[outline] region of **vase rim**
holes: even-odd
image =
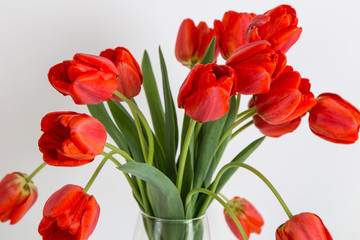
[[[145,217],[153,219],[154,221],[165,222],[179,222],[188,223],[199,220],[204,219],[208,216],[207,215],[206,213],[201,216],[189,219],[166,219],[152,216],[140,210],[141,215],[145,216]]]

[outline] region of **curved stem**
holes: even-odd
[[[184,171],[186,160],[187,155],[189,147],[189,146],[196,122],[195,120],[191,119],[190,122],[184,141],[179,160],[179,165],[177,178],[176,185],[179,192],[181,194],[182,183]]]
[[[223,174],[229,169],[235,167],[241,167],[246,169],[250,171],[259,177],[269,188],[273,193],[281,205],[288,216],[290,218],[293,216],[291,212],[287,206],[285,202],[276,189],[266,177],[257,170],[254,168],[246,164],[237,162],[231,162],[233,163],[226,164],[219,172],[214,181],[212,185],[211,191],[215,192],[219,182]],[[209,196],[205,201],[199,213],[200,214],[206,211],[207,208],[211,200]]]
[[[219,197],[213,192],[207,189],[201,188],[198,188],[191,190],[188,194],[186,198],[185,204],[185,208],[186,210],[188,206],[193,195],[194,194],[198,192],[203,193],[208,195],[208,197],[211,197],[218,201],[226,210],[229,214],[232,219],[238,228],[240,232],[242,237],[244,240],[248,240],[248,238],[240,222],[233,211],[229,206],[227,203],[226,203]]]
[[[238,119],[244,116],[250,112],[254,110],[252,109],[256,109],[254,107],[249,109],[248,109],[240,113],[236,116],[236,119]]]
[[[103,167],[108,159],[114,154],[116,153],[116,151],[112,151],[107,154],[106,155],[100,163],[95,171],[91,177],[87,184],[83,190],[84,193],[88,193],[87,192],[90,188],[93,183]]]
[[[131,101],[125,96],[121,93],[117,91],[115,91],[114,94],[121,99],[126,102],[129,106],[139,117],[143,124],[146,131],[146,133],[148,137],[149,146],[148,151],[148,156],[147,158],[148,162],[146,162],[152,166],[154,154],[154,141],[152,131],[146,119],[136,104],[135,104]]]
[[[224,195],[220,193],[217,194],[224,199],[227,203],[228,205],[230,202],[230,200]]]
[[[106,141],[105,146],[108,148],[114,151],[126,159],[127,162],[134,162],[135,160],[126,152],[109,143],[108,144]]]
[[[252,125],[253,124],[253,120],[250,121],[244,125],[236,131],[231,135],[231,139],[233,139],[235,137],[244,130],[248,127]]]
[[[47,164],[44,162],[36,168],[26,179],[26,182],[30,182],[34,176],[44,168]]]
[[[148,157],[146,151],[147,153],[146,146],[144,136],[139,119],[137,115],[133,109],[131,107],[130,109],[134,118],[135,125],[138,133],[139,138],[142,151],[145,161],[146,162],[148,162]]]

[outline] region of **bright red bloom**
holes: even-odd
[[[276,240],[331,240],[333,239],[327,229],[324,225],[321,219],[316,215],[312,213],[302,213],[294,216],[284,224],[279,227],[276,232]]]
[[[217,45],[223,58],[227,60],[236,49],[241,46],[246,44],[247,42],[245,37],[245,33],[247,28],[250,21],[257,14],[251,13],[238,13],[234,11],[229,11],[224,14],[222,21],[218,20],[214,20],[214,27]]]
[[[293,120],[304,115],[304,114],[316,104],[316,100],[310,90],[311,85],[308,79],[301,78],[300,74],[288,65],[281,74],[271,85],[270,92],[263,94],[255,95],[255,107],[260,117],[267,122],[271,124],[282,124]]]
[[[253,205],[244,198],[235,197],[230,201],[229,205],[236,215],[237,218],[243,227],[247,237],[249,237],[251,233],[255,233],[260,234],[261,232],[261,228],[264,224],[263,218]],[[235,223],[226,210],[224,209],[225,220],[233,233],[239,240],[243,240],[240,232]]]
[[[269,91],[271,83],[277,78],[286,65],[286,57],[283,53],[274,51],[266,40],[263,40],[247,44],[240,47],[235,51],[227,61],[226,64],[235,70],[237,77],[237,92],[244,94],[256,94],[265,93]]]
[[[262,15],[258,15],[252,18],[246,31],[246,38],[248,42],[252,42],[257,41],[262,39],[267,40],[271,43],[272,48],[286,53],[290,48],[299,38],[303,29],[298,27],[297,28],[298,20],[295,9],[288,5],[281,5],[268,11]]]
[[[118,71],[117,86],[117,90],[128,98],[131,99],[139,94],[143,80],[143,76],[140,69],[139,65],[136,60],[130,52],[129,50],[123,47],[118,47],[114,49],[108,49],[100,53],[100,56],[110,59],[114,64]],[[117,101],[122,101],[118,98],[114,94],[112,98]]]
[[[351,104],[336,94],[330,93],[324,93],[319,95],[317,99],[317,104],[310,110],[309,123],[310,128],[314,134],[326,140],[336,143],[350,144],[355,142],[358,138],[358,134],[360,126],[360,111]]]
[[[38,191],[36,187],[32,181],[28,182],[26,181],[27,175],[19,172],[13,172],[15,173],[8,174],[1,180],[0,185],[0,221],[3,222],[10,220],[10,224],[16,224],[26,213],[32,206],[35,202],[38,195]]]
[[[43,153],[43,159],[47,164],[55,166],[78,166],[86,164],[93,161],[96,156],[102,153],[106,141],[107,135],[104,126],[96,119],[86,114],[82,114],[74,112],[52,112],[43,117],[41,124],[41,129],[44,133],[40,138],[38,143],[40,151]]]
[[[185,19],[182,23],[179,29],[176,42],[175,50],[175,54],[178,61],[184,65],[190,68],[201,61],[203,56],[207,49],[211,41],[214,36],[214,30],[208,27],[205,22],[200,22],[197,27],[196,27],[192,19]],[[219,52],[216,46],[214,57],[214,62],[215,62]]]
[[[219,119],[226,114],[229,109],[229,105],[230,97],[236,94],[236,76],[234,70],[227,66],[221,66],[214,64],[209,64],[205,65],[199,64],[192,69],[179,90],[178,101],[178,108],[185,108],[185,113],[191,118],[202,123]]]
[[[87,240],[95,229],[100,213],[100,208],[94,197],[84,193],[81,187],[74,185],[66,185],[51,196],[45,204],[43,211],[43,218],[39,225],[38,230],[43,239],[44,240]]]
[[[57,90],[64,95],[70,95],[76,104],[97,104],[110,99],[117,86],[116,80],[118,73],[117,69],[109,59],[98,56],[78,53],[74,55],[73,60],[67,60],[50,68],[48,75],[48,78],[52,86]]]

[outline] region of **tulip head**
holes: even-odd
[[[252,42],[257,41],[262,39],[267,40],[270,42],[273,49],[286,53],[290,48],[299,38],[303,29],[298,27],[297,28],[298,20],[295,9],[288,5],[281,5],[268,11],[262,15],[258,15],[252,18],[246,31],[246,38],[248,42]]]
[[[316,104],[316,100],[310,89],[311,85],[308,79],[301,78],[300,74],[289,66],[287,66],[281,74],[271,85],[269,93],[260,94],[255,96],[255,107],[259,116],[268,123],[273,124],[282,124],[293,120],[299,117],[301,117]]]
[[[179,90],[178,101],[178,108],[184,108],[186,115],[195,120],[202,123],[219,119],[227,113],[229,109],[229,103],[231,96],[236,95],[236,76],[234,70],[227,66],[222,65],[210,64],[205,65],[199,64],[192,69]]]
[[[314,134],[328,141],[336,143],[349,144],[353,143],[358,140],[358,136],[360,125],[360,111],[351,104],[336,94],[330,93],[324,93],[319,95],[317,99],[317,104],[310,110],[309,123],[310,128]]]
[[[70,95],[76,104],[97,104],[110,99],[117,86],[116,79],[118,75],[118,72],[115,66],[109,59],[99,56],[77,53],[73,58],[73,60],[68,60],[54,66],[49,71],[48,78],[52,86],[58,91],[64,95]]]
[[[234,212],[237,218],[241,224],[248,238],[250,235],[250,233],[255,233],[259,234],[261,232],[261,228],[264,224],[263,218],[253,205],[244,198],[234,197],[228,204]],[[235,223],[224,208],[224,213],[225,219],[228,225],[233,233],[238,239],[243,240],[240,232]]]
[[[28,176],[25,174],[17,172],[13,172],[15,173],[7,174],[0,182],[0,221],[3,222],[10,220],[10,224],[16,224],[26,213],[32,206],[35,202],[38,195],[38,191],[36,187],[31,180],[29,183],[26,179]]]
[[[104,57],[112,61],[116,67],[118,71],[117,84],[117,90],[124,95],[129,99],[131,99],[139,94],[143,80],[143,76],[140,69],[139,65],[136,60],[130,52],[129,50],[123,47],[118,47],[114,49],[108,49],[100,53],[100,56]],[[117,101],[120,101],[120,99],[114,95],[111,98]]]
[[[95,198],[83,192],[81,187],[74,185],[66,185],[51,196],[45,204],[43,211],[43,218],[39,224],[38,231],[44,240],[62,239],[87,240],[95,229],[100,213],[100,208]]]
[[[265,93],[269,91],[271,83],[277,78],[286,65],[286,57],[283,53],[274,51],[268,41],[264,40],[259,41],[247,44],[240,47],[235,51],[227,61],[226,64],[235,70],[237,77],[237,89],[236,91],[242,94],[256,94]]]
[[[324,225],[321,219],[316,215],[312,213],[302,213],[294,216],[284,224],[279,227],[276,232],[276,240],[314,240],[312,239],[321,240],[331,240],[333,239],[327,229]]]
[[[230,57],[233,52],[239,47],[246,44],[247,42],[245,37],[245,33],[249,23],[252,18],[257,15],[250,13],[238,13],[234,11],[229,11],[224,14],[222,21],[218,20],[214,20],[214,29],[216,38],[216,42],[222,56],[226,61]]]
[[[41,122],[41,129],[44,133],[40,138],[38,143],[40,151],[43,153],[43,159],[47,164],[55,166],[78,166],[86,164],[93,161],[96,156],[102,153],[106,140],[107,136],[105,128],[98,120],[86,114],[82,114],[74,112],[53,112],[46,115]]]
[[[175,55],[178,61],[184,65],[190,68],[199,63],[200,63],[211,41],[214,36],[214,30],[208,27],[205,22],[200,22],[196,27],[192,19],[185,19],[182,23],[179,29],[176,42],[175,51]],[[215,62],[219,52],[216,46],[213,62]]]

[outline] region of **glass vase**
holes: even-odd
[[[208,220],[206,215],[197,218],[180,220],[176,220],[162,219],[150,216],[146,214],[141,212],[139,215],[134,233],[133,240],[210,240],[210,234],[208,224]]]

